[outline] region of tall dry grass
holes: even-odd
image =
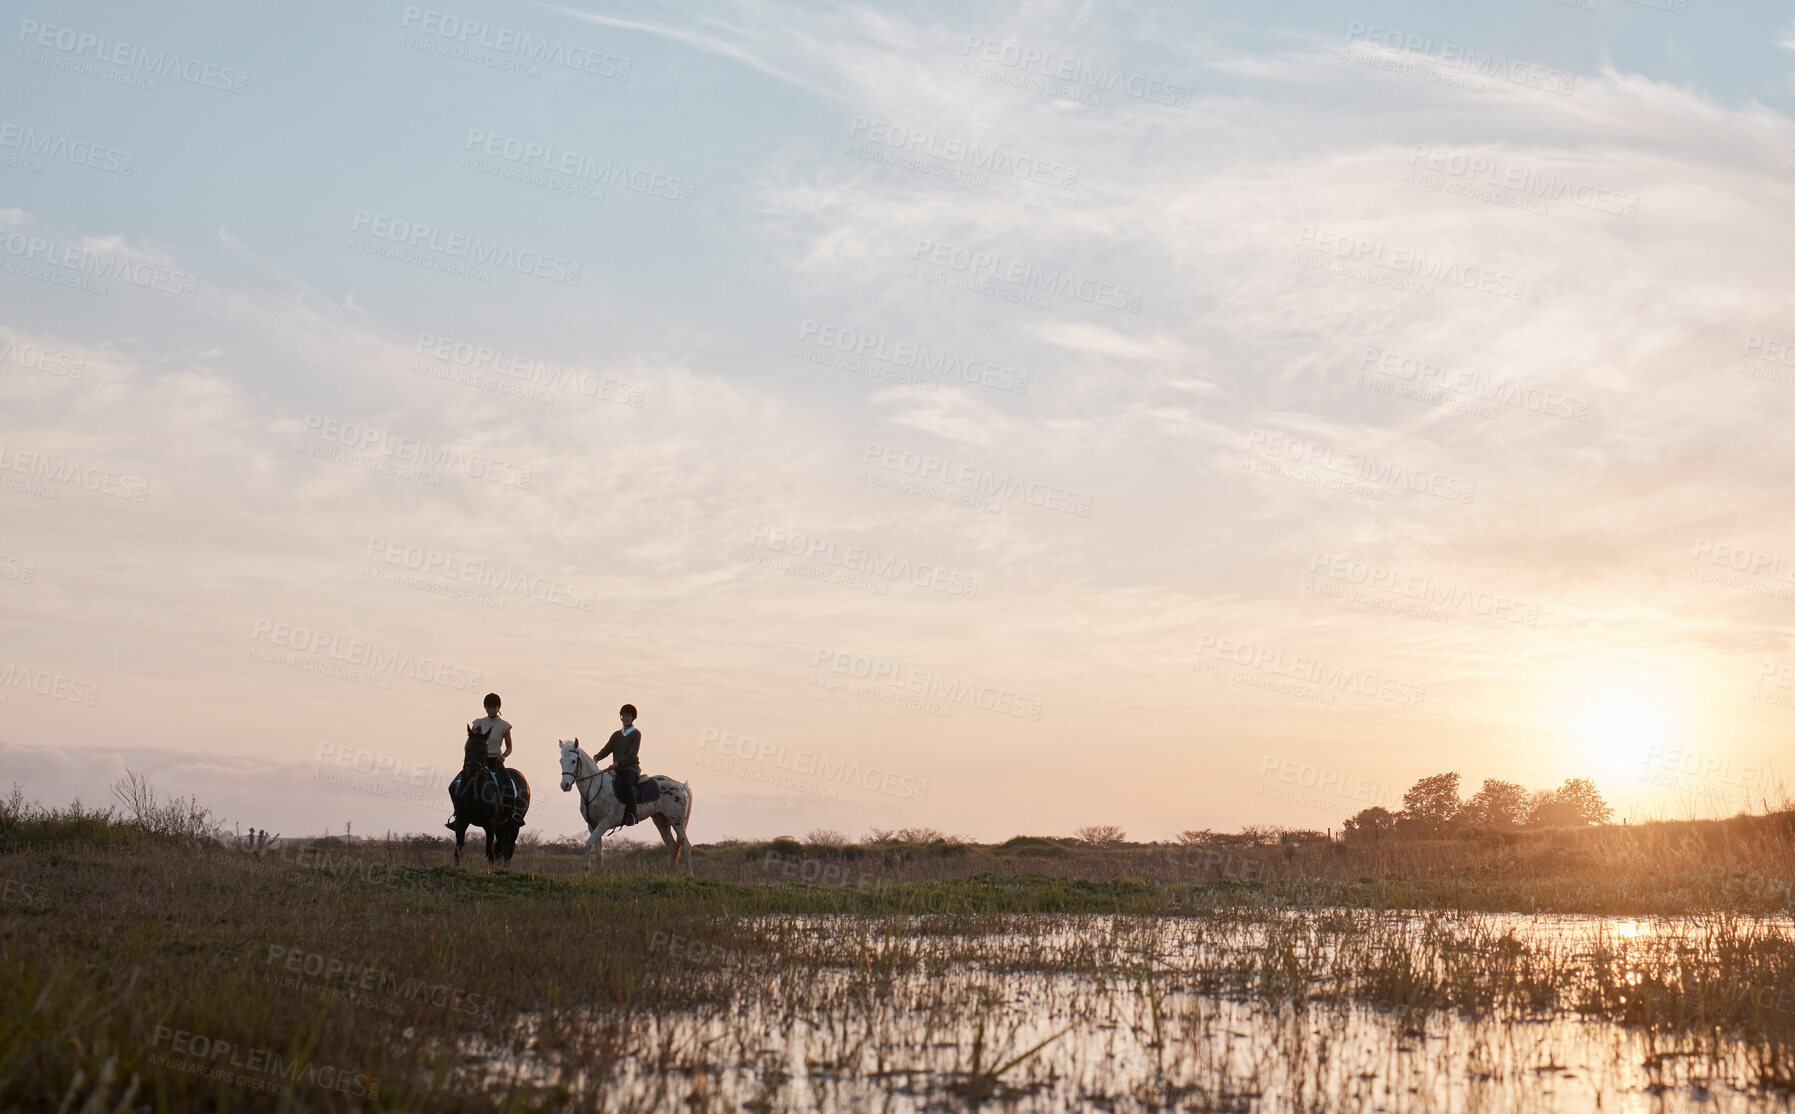
[[[581,857],[560,846],[525,847],[511,870],[450,869],[442,840],[234,841],[203,825],[158,830],[127,810],[36,810],[13,798],[0,812],[0,1106],[34,1109],[540,1109],[705,1109],[729,1077],[764,1080],[769,1110],[795,1101],[775,1054],[788,1033],[806,1027],[838,1084],[906,1061],[921,1025],[940,1043],[928,1085],[941,1103],[1017,1096],[1061,1072],[1055,1045],[1032,1054],[1015,1002],[1008,1031],[963,1028],[1010,980],[1053,975],[1052,1008],[1124,1010],[1144,1049],[1176,1059],[1141,1095],[1243,1104],[1251,1086],[1196,1038],[1224,1001],[1247,1002],[1262,1018],[1322,1009],[1338,1024],[1354,1009],[1492,1019],[1577,1015],[1664,1037],[1679,1056],[1706,1040],[1714,1068],[1760,1089],[1787,1086],[1795,1040],[1795,955],[1787,933],[1736,916],[1738,910],[1788,907],[1789,816],[1398,846],[1249,847],[1212,861],[1213,848],[1093,847],[1030,838],[986,848],[941,841],[868,846],[788,843],[701,848],[698,879],[668,876],[658,849],[620,854],[605,878],[580,877]],[[1529,907],[1699,914],[1695,935],[1542,944],[1471,910]],[[1292,1029],[1289,1063],[1310,1055]],[[963,985],[943,972],[983,972]],[[1318,1062],[1301,1086],[1321,1087]],[[1394,909],[1446,909],[1420,918]]]

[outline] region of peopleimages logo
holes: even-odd
[[[1192,86],[1173,84],[1159,78],[1151,78],[1106,66],[1100,69],[1087,62],[1050,51],[1026,47],[1014,42],[984,39],[980,36],[968,36],[962,54],[975,55],[981,61],[1039,75],[1046,79],[1073,83],[1096,92],[1119,92],[1143,101],[1187,108],[1195,91]]]
[[[1418,600],[1455,611],[1466,611],[1488,618],[1529,626],[1537,626],[1540,607],[1500,593],[1494,593],[1457,583],[1442,583],[1434,578],[1383,567],[1363,564],[1343,554],[1318,553],[1312,558],[1309,572],[1322,574],[1330,579]]]
[[[469,128],[463,150],[510,163],[522,168],[610,187],[618,187],[642,194],[690,204],[693,200],[696,183],[640,167],[633,169],[626,163],[610,158],[603,160],[545,142]]]
[[[1320,469],[1367,483],[1432,495],[1449,501],[1469,503],[1474,499],[1477,484],[1430,469],[1417,468],[1385,458],[1381,460],[1368,454],[1341,453],[1331,447],[1278,432],[1254,428],[1249,433],[1249,458],[1256,456],[1276,462],[1280,460]]]
[[[460,771],[460,767],[450,770],[442,767],[401,760],[389,754],[382,754],[354,745],[320,741],[316,761],[320,766],[331,765],[376,779],[390,779],[400,785],[431,790],[445,790]]]
[[[73,140],[55,133],[41,133],[30,127],[8,122],[0,124],[0,146],[19,152],[20,158],[59,160],[129,177],[134,170],[135,154],[83,140]],[[41,164],[33,168],[41,172]]]
[[[993,252],[975,251],[926,239],[919,239],[911,256],[912,260],[971,276],[983,276],[1023,291],[1071,297],[1092,304],[1139,313],[1142,301],[1142,291],[1114,285],[1072,272],[1028,263]]]
[[[18,38],[25,46],[20,55],[32,61],[64,68],[54,59],[29,48],[52,49],[69,57],[67,61],[83,59],[161,77],[175,77],[192,84],[237,94],[246,93],[246,72],[132,44],[91,33],[22,18]],[[152,91],[157,87],[153,81],[145,82],[141,80],[124,83],[139,84]]]
[[[61,377],[79,380],[85,376],[85,358],[45,347],[31,342],[20,343],[10,336],[0,336],[0,361],[12,363],[17,366]]]
[[[1322,255],[1403,274],[1413,275],[1422,280],[1454,285],[1517,300],[1525,299],[1528,278],[1470,264],[1463,264],[1444,254],[1434,255],[1412,248],[1389,245],[1383,241],[1355,237],[1305,225],[1300,229],[1298,244]]]
[[[251,638],[314,659],[322,658],[355,669],[344,671],[333,669],[315,670],[361,683],[384,682],[384,675],[407,676],[419,681],[470,692],[480,686],[482,674],[427,656],[419,657],[408,651],[390,650],[376,644],[358,639],[346,639],[329,632],[257,617]],[[253,649],[250,656],[285,664],[295,664],[282,654],[258,654]],[[389,687],[382,683],[372,687]]]
[[[316,415],[307,415],[304,425],[304,434],[352,452],[373,452],[421,468],[523,488],[529,487],[531,471],[502,460],[410,438],[397,437],[384,430]]]
[[[1467,369],[1453,369],[1444,364],[1401,356],[1373,346],[1367,348],[1358,365],[1361,372],[1368,370],[1387,380],[1399,380],[1414,384],[1426,401],[1428,389],[1435,388],[1465,398],[1529,411],[1579,422],[1587,421],[1590,402],[1548,389],[1514,382]]]
[[[27,585],[33,581],[37,567],[35,561],[21,558],[0,553],[0,580],[13,581]]]
[[[750,546],[761,546],[807,560],[818,561],[840,568],[893,581],[904,581],[950,595],[972,598],[978,594],[979,577],[921,562],[915,562],[859,546],[840,546],[834,541],[757,523],[751,531]]]
[[[291,1096],[294,1085],[306,1085],[358,1097],[379,1097],[382,1084],[381,1078],[300,1058],[290,1058],[275,1049],[245,1047],[241,1043],[221,1040],[206,1034],[156,1024],[150,1061],[258,1090]]]
[[[370,537],[365,556],[396,567],[457,583],[468,584],[515,596],[520,596],[581,611],[591,612],[595,606],[595,592],[534,574],[516,571],[484,560],[452,552],[442,552],[379,537]]]
[[[1432,38],[1350,20],[1347,35],[1347,44],[1360,43],[1378,48],[1389,54],[1414,56],[1449,69],[1476,76],[1502,80],[1570,97],[1575,90],[1576,76],[1561,70],[1470,48],[1448,41],[1436,42]]]
[[[529,250],[521,250],[508,243],[483,241],[480,237],[457,232],[447,232],[437,227],[358,208],[352,218],[351,231],[416,252],[424,252],[473,267],[491,267],[575,286],[579,285],[584,263]],[[365,251],[352,237],[350,247]]]
[[[903,692],[941,701],[948,705],[971,704],[986,710],[1035,721],[1039,720],[1042,708],[1041,700],[962,679],[947,677],[933,671],[902,667],[892,662],[862,654],[818,647],[813,667],[820,676],[825,670],[856,680],[897,689]]]
[[[950,459],[870,442],[863,455],[863,463],[921,480],[928,480],[963,489],[998,500],[1015,500],[1046,509],[1089,518],[1092,496],[1054,486],[1033,482],[973,465],[956,463]]]
[[[825,782],[857,785],[864,789],[908,800],[924,801],[928,793],[929,781],[872,766],[862,768],[858,761],[836,760],[806,748],[789,748],[784,744],[706,728],[700,742],[700,750],[708,751],[714,743],[718,754],[759,763],[771,762],[776,769],[818,778]]]
[[[632,59],[585,47],[567,45],[558,41],[442,12],[408,5],[404,10],[400,27],[435,37],[436,43],[419,38],[409,42],[401,35],[401,44],[462,60],[539,77],[542,65],[552,65],[622,81],[629,81]]]
[[[1580,183],[1556,173],[1549,174],[1530,168],[1508,163],[1494,156],[1464,153],[1417,144],[1411,153],[1410,166],[1415,167],[1425,162],[1426,170],[1470,181],[1481,180],[1489,185],[1548,201],[1566,201],[1577,206],[1630,219],[1637,217],[1640,198]]]
[[[50,238],[9,231],[0,236],[0,251],[26,263],[40,263],[94,279],[123,282],[146,289],[187,299],[195,298],[198,287],[198,277],[184,271],[120,254],[112,254],[80,247],[65,246]],[[96,293],[106,293],[108,288],[89,285],[85,287]]]
[[[571,390],[585,396],[640,407],[645,397],[645,387],[586,370],[447,337],[420,332],[415,350],[418,355],[473,372],[481,372],[517,381],[520,390],[539,387],[555,390]]]
[[[125,501],[142,502],[147,500],[148,480],[13,446],[8,452],[8,446],[0,441],[0,480],[6,481],[5,486],[29,488],[35,494],[50,498],[56,498],[62,488],[49,485],[76,485],[89,492],[108,495]],[[13,481],[8,473],[28,476],[32,482]]]
[[[99,692],[97,684],[21,665],[15,662],[6,664],[4,671],[0,671],[0,701],[4,701],[8,691],[26,691],[66,702],[90,707],[96,704]]]
[[[799,341],[854,356],[925,374],[1020,394],[1027,393],[1031,375],[1007,365],[951,354],[909,342],[894,342],[884,336],[806,319],[801,324]]]
[[[1379,673],[1325,662],[1307,655],[1286,656],[1285,651],[1210,634],[1201,634],[1196,651],[1199,657],[1209,655],[1219,662],[1244,666],[1256,673],[1265,674],[1315,687],[1322,695],[1351,691],[1402,705],[1422,707],[1426,690],[1425,686],[1401,682]]]
[[[931,158],[963,167],[971,172],[1005,175],[1050,186],[1070,192],[1076,189],[1080,169],[993,145],[938,135],[932,132],[909,128],[857,114],[851,121],[849,137],[913,156]]]

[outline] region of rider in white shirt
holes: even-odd
[[[511,725],[500,717],[501,699],[497,693],[488,693],[484,699],[483,704],[487,714],[469,725],[470,730],[484,730],[486,734],[486,765],[493,773],[503,791],[510,797],[510,781],[505,772],[504,760],[511,755],[513,748]],[[453,830],[455,817],[452,814],[447,826]]]

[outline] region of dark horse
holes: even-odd
[[[456,838],[455,863],[460,863],[468,825],[481,826],[485,833],[485,853],[488,862],[511,861],[519,829],[530,804],[530,787],[520,771],[507,768],[505,773],[512,782],[510,794],[505,792],[486,763],[486,735],[484,731],[470,726],[464,753],[464,767],[448,788],[456,812],[453,827]]]

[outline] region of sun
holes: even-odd
[[[1681,712],[1662,684],[1634,683],[1588,685],[1573,701],[1567,723],[1581,756],[1609,774],[1639,771],[1655,758],[1663,756],[1681,735]]]

